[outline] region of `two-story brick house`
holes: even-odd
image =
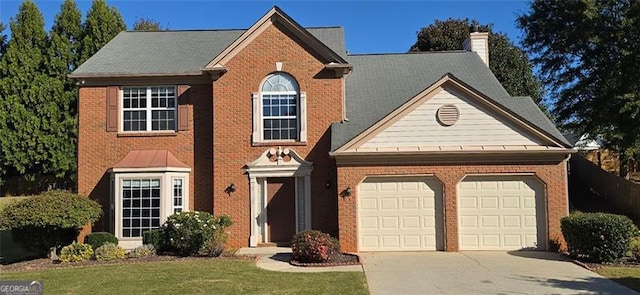
[[[566,163],[571,147],[530,98],[510,97],[488,68],[487,33],[473,33],[465,46],[470,50],[453,52],[355,55],[346,54],[342,27],[303,28],[276,6],[247,30],[122,32],[70,75],[80,84],[78,158],[78,191],[101,202],[107,214],[93,229],[113,231],[126,248],[141,243],[142,231],[159,226],[167,216],[182,210],[200,210],[230,215],[234,221],[229,241],[232,247],[257,246],[288,242],[296,231],[315,228],[338,236],[345,251],[373,251],[548,248],[561,239],[559,219],[568,213]]]

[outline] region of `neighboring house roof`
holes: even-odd
[[[202,70],[211,60],[222,52],[247,30],[202,30],[149,32],[127,31],[120,33],[94,55],[75,70],[69,77],[75,78],[94,77],[139,76],[178,75],[202,75]],[[346,58],[346,51],[344,41],[344,30],[340,27],[306,28],[306,30],[332,50],[343,58]]]
[[[571,146],[562,135],[529,97],[511,97],[486,65],[475,52],[458,51],[439,52],[392,54],[349,55],[346,60],[355,67],[346,80],[346,121],[332,124],[332,152],[339,148],[424,90],[447,74],[451,74],[472,88],[486,96],[499,106],[567,146]]]
[[[593,139],[587,134],[580,135],[570,132],[566,132],[562,134],[574,147],[574,149],[581,150],[596,150],[602,148],[602,142],[598,139]]]
[[[122,159],[111,168],[115,170],[125,168],[158,168],[162,167],[183,168],[189,168],[189,166],[183,163],[175,157],[172,153],[167,150],[132,150]]]

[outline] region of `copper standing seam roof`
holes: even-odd
[[[115,164],[112,168],[140,168],[163,167],[190,168],[189,166],[183,163],[175,157],[172,153],[167,150],[131,150],[125,157]]]

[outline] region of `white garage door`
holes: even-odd
[[[545,219],[544,214],[544,192],[542,184],[533,177],[514,176],[510,177],[501,176],[481,177],[468,177],[459,184],[458,191],[459,241],[460,250],[507,250],[530,249],[544,250],[546,245]]]
[[[442,187],[435,179],[426,177],[405,177],[401,178],[369,178],[359,185],[358,192],[358,242],[360,251],[393,251],[438,250],[443,249]]]

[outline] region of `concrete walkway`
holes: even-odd
[[[332,267],[300,267],[289,264],[292,256],[291,248],[285,247],[266,247],[262,248],[242,248],[235,254],[240,255],[249,255],[258,257],[256,264],[257,267],[267,270],[285,272],[363,272],[363,265],[334,266]]]
[[[360,255],[370,289],[372,295],[387,294],[606,294],[638,294],[634,291],[563,259],[559,254],[544,252],[501,252],[485,251],[483,252],[420,252],[386,253],[365,253]]]

